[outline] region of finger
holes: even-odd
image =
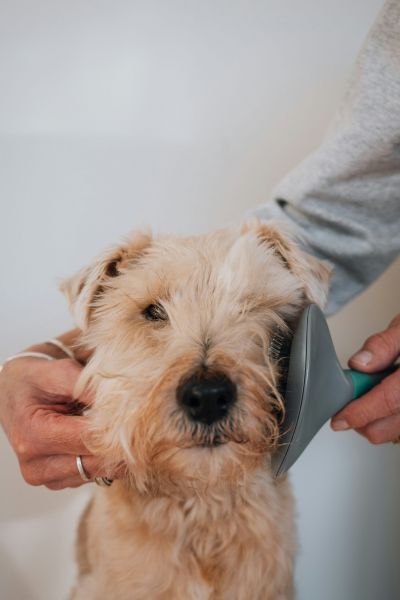
[[[85,482],[80,479],[76,477],[72,477],[62,480],[54,480],[56,481],[45,483],[45,487],[52,490],[59,490],[67,488],[76,488],[87,483],[95,483],[94,480],[88,481],[90,482]]]
[[[88,417],[71,415],[66,415],[46,409],[39,408],[33,413],[30,423],[30,428],[25,439],[30,441],[30,446],[35,449],[35,456],[59,454],[85,455],[90,454],[87,447],[88,440],[90,435],[88,431]]]
[[[379,419],[400,414],[400,371],[398,370],[393,373],[382,380],[382,382],[360,398],[351,402],[341,411],[335,415],[331,422],[333,430],[342,430],[350,428],[362,428]]]
[[[25,480],[32,485],[46,485],[50,483],[61,482],[69,482],[77,485],[87,483],[81,476],[78,469],[76,458],[68,455],[61,455],[59,456],[49,456],[30,461],[21,466],[21,470]],[[104,461],[92,455],[80,456],[83,468],[89,480],[93,481],[94,477],[108,477],[112,479],[122,478],[125,474],[125,469],[122,465],[114,469],[112,473],[104,467]]]
[[[400,315],[398,315],[390,324],[386,330],[378,333],[369,337],[358,352],[350,358],[349,365],[355,369],[368,372],[372,372],[382,370],[393,364],[400,354]]]
[[[68,358],[51,361],[42,361],[39,368],[35,365],[37,376],[37,384],[41,391],[44,390],[48,391],[49,395],[53,395],[63,397],[74,397],[74,389],[83,368],[78,362]]]
[[[55,456],[48,456],[33,460],[27,463],[22,467],[24,478],[32,485],[46,485],[49,483],[65,481],[86,482],[82,478],[77,468],[76,457],[68,455],[57,455]],[[84,470],[90,481],[102,470],[102,465],[98,458],[88,455],[83,455],[81,459]]]
[[[400,328],[400,312],[398,315],[393,318],[388,327],[391,328],[396,328],[394,327]]]
[[[69,488],[77,488],[88,483],[94,483],[92,482],[85,482],[76,478],[70,478],[68,479],[55,481],[44,484],[48,489],[55,491],[64,489]]]
[[[78,381],[84,367],[76,361],[69,359],[61,359],[49,362],[42,361],[41,367],[37,375],[38,378],[36,383],[38,390],[38,394],[42,402],[45,401],[52,404],[57,403],[69,403],[78,401],[85,406],[91,406],[93,399],[93,393],[90,389],[86,389],[77,396],[76,390]]]
[[[391,442],[397,438],[400,434],[400,414],[391,417],[387,417],[376,421],[363,428],[357,429],[358,432],[369,440],[373,444],[379,444]]]

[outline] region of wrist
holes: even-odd
[[[81,356],[76,356],[74,349],[71,345],[75,344],[79,334],[79,330],[74,330],[62,335],[57,338],[53,338],[41,343],[32,345],[22,351],[7,358],[0,366],[0,372],[3,372],[4,368],[10,364],[16,362],[35,359],[51,361],[54,360],[58,360],[67,358],[84,363]]]
[[[60,343],[60,347],[48,340],[44,342],[30,346],[26,351],[40,352],[51,356],[56,359],[61,359],[71,357],[70,354],[72,352],[76,360],[80,362],[84,362],[81,356],[82,352],[79,346],[79,336],[81,332],[78,328],[64,333],[52,339]],[[66,346],[66,351],[62,349]]]
[[[76,329],[63,334],[56,337],[58,338],[53,338],[54,342],[52,344],[50,340],[45,342],[31,346],[24,351],[40,352],[51,356],[56,359],[72,358],[71,353],[73,354],[73,358],[78,362],[84,365],[90,357],[90,353],[86,347],[80,343],[79,337],[81,333],[80,329]],[[61,347],[57,347],[54,343],[58,341]]]
[[[62,349],[48,342],[43,342],[43,343],[32,345],[27,348],[22,352],[35,352],[47,355],[55,359],[64,359],[68,357]]]
[[[10,357],[4,362],[4,365],[17,359],[21,360],[27,358],[31,359],[36,357],[40,359],[57,360],[68,358],[79,362],[85,364],[89,356],[89,352],[79,344],[80,329],[76,329],[40,343],[32,345],[25,349],[21,352]]]

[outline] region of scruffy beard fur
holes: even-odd
[[[135,233],[122,244],[110,249],[62,286],[91,357],[82,374],[76,394],[89,387],[95,399],[87,417],[90,424],[89,448],[104,461],[104,475],[110,474],[117,465],[126,464],[126,476],[108,488],[97,487],[79,526],[79,578],[72,596],[73,600],[289,600],[292,596],[292,579],[295,539],[292,498],[287,477],[275,481],[271,474],[270,457],[279,441],[279,425],[285,408],[279,393],[280,364],[270,353],[271,340],[276,333],[288,334],[307,303],[325,303],[330,270],[324,264],[303,253],[282,228],[273,223],[250,222],[242,226],[193,237],[159,236],[154,238],[148,233]],[[210,424],[191,419],[180,404],[178,391],[187,379],[200,371],[225,374],[236,388],[236,400],[220,419]]]

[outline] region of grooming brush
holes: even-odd
[[[292,339],[279,333],[273,339],[270,346],[270,356],[279,362],[281,370],[281,393],[284,399],[285,415],[280,427],[279,445],[272,458],[272,469],[275,477],[282,475],[293,465],[325,422],[346,406],[350,402],[366,393],[397,368],[396,366],[377,373],[364,373],[349,369],[342,369],[335,351],[326,320],[322,311],[317,305],[311,304],[304,310]]]

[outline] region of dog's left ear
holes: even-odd
[[[262,245],[264,244],[273,250],[284,266],[300,279],[304,286],[304,292],[307,299],[310,303],[315,303],[322,307],[326,304],[329,288],[329,283],[332,271],[331,267],[325,262],[317,259],[301,250],[299,246],[293,239],[284,224],[272,221],[267,223],[256,220],[244,224],[242,228],[242,233],[253,232]]]
[[[152,238],[149,232],[135,232],[123,243],[110,248],[97,257],[89,266],[85,267],[73,276],[62,281],[60,289],[66,296],[76,325],[83,331],[87,328],[95,302],[103,293],[108,281],[118,276],[126,265],[138,259],[150,245]]]

